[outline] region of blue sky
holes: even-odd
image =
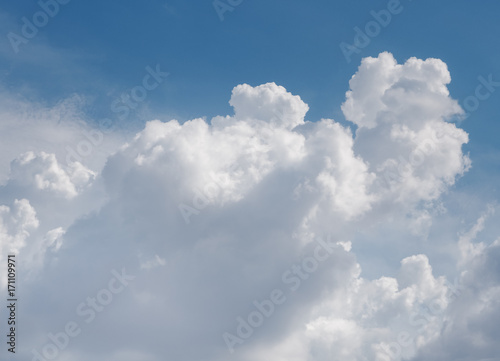
[[[412,56],[420,58],[436,57],[446,61],[453,79],[449,89],[455,98],[462,99],[474,91],[479,75],[500,74],[500,50],[495,45],[500,26],[495,20],[500,6],[494,1],[481,2],[481,6],[467,1],[401,1],[403,9],[359,55],[353,55],[351,63],[347,64],[339,48],[341,42],[353,42],[355,25],[362,28],[371,18],[370,12],[387,8],[387,1],[320,1],[308,4],[293,1],[244,1],[231,12],[224,13],[224,21],[220,21],[210,1],[144,1],[123,1],[120,6],[110,2],[86,1],[72,1],[62,6],[59,14],[49,22],[29,44],[21,47],[21,54],[2,57],[2,82],[12,87],[25,86],[31,88],[42,99],[52,103],[69,92],[91,94],[97,98],[105,98],[129,89],[137,83],[146,65],[158,63],[171,74],[168,86],[147,98],[153,110],[159,114],[170,112],[182,119],[220,114],[223,110],[230,112],[226,96],[234,85],[245,82],[254,85],[273,81],[302,96],[311,108],[308,116],[312,121],[324,117],[341,118],[340,106],[350,78],[358,66],[362,56],[374,56],[383,51],[391,51],[400,62]],[[40,9],[34,1],[5,3],[2,8],[10,26],[3,25],[3,30],[20,31],[22,15],[29,17]],[[57,64],[43,57],[35,65],[26,59],[31,49],[41,44],[57,54],[59,59],[77,72],[70,77]],[[493,100],[483,104],[469,123],[478,118],[491,118],[497,109]],[[471,124],[463,124],[473,130],[477,129]],[[37,71],[41,65],[45,68],[43,72]]]
[[[172,354],[173,360],[242,361],[265,358],[281,361],[365,360],[498,360],[500,327],[490,323],[500,315],[498,255],[500,250],[497,184],[500,180],[500,90],[499,1],[404,0],[306,1],[290,0],[96,1],[66,0],[30,40],[12,45],[13,36],[23,35],[23,18],[32,21],[41,10],[39,1],[6,2],[0,6],[0,274],[3,278],[6,252],[16,254],[25,265],[18,274],[24,289],[24,345],[20,345],[19,360],[30,360],[35,349],[48,359],[49,332],[57,332],[76,319],[83,333],[57,352],[68,360],[159,361]],[[238,334],[238,317],[246,317],[275,288],[287,290],[293,265],[316,256],[321,245],[329,258],[310,274],[301,291],[286,293],[287,301],[248,339]],[[122,289],[95,321],[86,322],[74,308],[90,296],[99,294],[123,266],[138,279]],[[358,27],[365,34],[378,15],[397,8],[383,27],[347,59],[341,46],[354,45]],[[138,86],[153,87],[124,117],[114,108]],[[443,307],[416,330],[411,318],[434,301]],[[448,281],[460,283],[461,296],[451,301]],[[406,346],[398,338],[405,331],[422,342]],[[226,333],[242,338],[234,355]],[[97,126],[109,118],[115,127],[107,133]],[[400,162],[410,160],[411,175],[403,175]],[[466,110],[476,107],[464,120],[453,99]],[[213,3],[232,8],[219,14]],[[386,181],[396,168],[395,183]],[[324,247],[326,234],[335,242]],[[446,66],[452,81],[446,85]],[[412,161],[419,151],[422,161]]]
[[[115,98],[135,85],[142,78],[145,66],[158,64],[172,75],[159,90],[147,95],[148,117],[164,119],[176,118],[182,121],[197,117],[231,113],[227,95],[234,85],[242,83],[257,85],[272,81],[301,96],[310,107],[307,119],[314,121],[324,117],[343,121],[340,107],[351,76],[355,71],[362,57],[374,56],[383,51],[390,51],[401,62],[413,56],[424,59],[430,57],[442,59],[448,66],[453,79],[449,87],[452,96],[460,101],[473,93],[478,83],[477,77],[492,74],[494,79],[500,79],[500,49],[496,44],[500,26],[496,19],[500,10],[498,2],[486,1],[479,4],[468,1],[401,0],[402,12],[394,16],[387,27],[347,63],[339,47],[340,42],[353,43],[355,26],[362,28],[373,18],[370,12],[387,8],[388,1],[319,1],[307,4],[302,1],[244,1],[233,10],[224,13],[224,21],[220,21],[211,1],[123,1],[119,7],[112,2],[86,1],[73,1],[61,6],[60,13],[27,44],[21,46],[19,55],[10,54],[8,40],[3,36],[2,45],[5,56],[0,59],[2,69],[1,82],[10,88],[19,90],[38,100],[52,104],[71,93],[83,94],[93,98],[88,106],[93,118],[110,116],[109,105]],[[482,101],[477,111],[461,125],[471,136],[470,148],[485,152],[498,151],[497,132],[500,126],[495,120],[500,107],[496,93],[489,100]],[[2,24],[3,31],[20,32],[22,16],[30,18],[40,7],[34,2],[6,2],[1,9],[7,21]],[[133,117],[129,122],[150,120]]]

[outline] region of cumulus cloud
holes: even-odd
[[[397,222],[402,226],[396,243],[406,245],[411,237],[428,237],[435,215],[444,212],[441,197],[470,167],[470,159],[461,151],[469,136],[447,120],[463,112],[446,88],[452,78],[442,60],[413,58],[399,65],[390,53],[382,53],[376,58],[366,58],[352,79],[342,108],[354,131],[330,118],[306,122],[307,103],[273,82],[254,87],[244,83],[234,88],[230,100],[235,114],[183,122],[154,120],[120,146],[107,153],[99,168],[86,160],[65,162],[68,153],[52,150],[24,150],[11,157],[10,173],[1,191],[5,200],[25,194],[30,198],[2,208],[2,254],[13,247],[34,263],[23,267],[39,270],[20,281],[30,285],[24,316],[37,322],[24,335],[23,358],[32,359],[34,350],[43,356],[52,340],[47,333],[62,332],[69,321],[76,322],[81,332],[56,354],[62,359],[78,361],[96,357],[108,360],[162,360],[167,356],[176,360],[246,360],[268,358],[275,360],[398,360],[416,357],[436,345],[458,304],[444,275],[436,273],[431,246],[400,257],[380,252],[371,258],[389,257],[396,266],[385,268],[383,277],[365,274],[356,253],[369,243],[371,247],[385,244],[376,231]],[[496,242],[489,246],[473,246],[470,242],[479,230],[466,234],[452,245],[458,267],[472,267],[470,273],[457,271],[463,284],[491,268]],[[493,274],[480,290],[492,295],[497,281]],[[479,305],[475,317],[491,307],[492,303]],[[100,139],[93,128],[84,128],[93,140]],[[362,232],[373,233],[367,242]]]
[[[381,53],[378,58],[364,58],[358,71],[350,81],[350,89],[346,94],[346,100],[342,107],[345,117],[359,126],[356,132],[356,150],[370,165],[370,169],[377,174],[378,185],[385,196],[400,202],[413,203],[422,200],[432,200],[438,198],[441,193],[469,168],[471,160],[461,152],[462,145],[468,142],[468,135],[447,120],[454,115],[458,115],[463,113],[456,100],[451,98],[446,86],[451,80],[446,64],[437,59],[422,60],[414,58],[409,59],[403,65],[397,63],[390,53]]]
[[[414,354],[416,347],[427,343],[436,337],[439,329],[438,314],[425,314],[421,309],[423,305],[431,304],[439,310],[447,308],[447,288],[443,277],[435,278],[426,255],[415,255],[401,260],[401,267],[397,278],[384,277],[371,281],[356,277],[349,289],[318,310],[319,315],[308,324],[305,336],[309,340],[311,352],[319,356],[318,360],[360,360],[364,359],[381,360],[408,358]],[[405,341],[403,345],[399,342],[402,337]]]
[[[78,195],[78,191],[89,184],[95,177],[95,173],[84,167],[81,163],[77,162],[70,163],[65,171],[58,163],[54,154],[48,154],[44,152],[36,155],[32,152],[26,152],[11,163],[11,174],[10,181],[14,182],[21,186],[34,187],[39,190],[46,190],[54,192],[54,194],[70,199]]]
[[[470,229],[459,237],[460,258],[459,267],[460,275],[456,289],[457,298],[447,310],[442,328],[440,330],[439,338],[419,350],[416,360],[461,360],[465,361],[480,360],[497,360],[500,350],[497,340],[500,329],[496,321],[500,315],[499,291],[500,287],[500,269],[498,263],[500,252],[500,239],[495,239],[488,242],[481,242],[476,239],[484,228],[487,220],[494,212],[494,208],[491,204]]]

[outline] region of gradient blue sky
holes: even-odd
[[[500,48],[496,46],[500,27],[497,18],[500,12],[500,3],[493,1],[476,2],[464,1],[400,1],[404,9],[359,55],[354,55],[351,63],[347,64],[339,48],[340,41],[352,42],[355,26],[363,27],[371,18],[370,11],[386,8],[388,1],[317,1],[309,3],[302,1],[244,1],[220,21],[210,1],[121,1],[120,5],[110,2],[71,0],[27,46],[22,44],[20,54],[6,54],[9,46],[4,36],[1,82],[12,88],[30,87],[39,98],[51,103],[72,92],[92,95],[100,103],[134,86],[142,76],[145,65],[158,63],[171,74],[167,88],[148,97],[151,107],[156,114],[172,114],[183,120],[198,116],[211,116],[231,111],[227,104],[228,92],[237,84],[245,82],[254,85],[272,81],[284,86],[293,93],[299,94],[310,106],[309,119],[314,120],[323,117],[341,118],[340,106],[350,77],[356,70],[362,57],[374,56],[383,51],[390,51],[401,62],[412,56],[419,58],[437,57],[447,63],[453,79],[450,88],[452,95],[459,100],[474,92],[478,75],[492,74],[500,78]],[[40,8],[35,1],[27,2],[7,2],[2,5],[3,18],[2,30],[19,32],[23,15],[29,18]],[[483,104],[463,127],[475,132],[477,119],[491,119],[499,112],[494,99]],[[36,60],[28,57],[36,47],[42,45],[57,55],[38,54]],[[480,134],[486,142],[494,143],[493,131]],[[106,111],[96,104],[95,110],[98,114]],[[61,69],[60,63],[65,63],[69,69]]]
[[[450,100],[438,91],[443,84],[443,63],[430,61],[414,80],[410,61],[402,73],[395,72],[391,60],[403,65],[410,57],[442,59],[451,73],[450,96],[464,106],[464,100],[474,95],[481,77],[500,81],[500,5],[499,1],[401,0],[402,11],[348,63],[339,45],[354,42],[355,27],[364,28],[376,12],[387,8],[389,0],[297,1],[244,0],[220,20],[211,0],[180,1],[134,0],[113,1],[71,0],[16,53],[8,40],[8,33],[21,34],[22,17],[30,18],[41,9],[37,1],[4,2],[0,7],[0,109],[2,154],[0,194],[2,247],[17,247],[26,261],[26,299],[31,303],[24,314],[32,329],[26,332],[25,355],[44,344],[46,332],[57,330],[74,316],[73,306],[95,292],[111,263],[134,258],[124,265],[137,272],[157,268],[162,272],[148,274],[149,287],[133,286],[123,308],[112,306],[99,323],[117,328],[121,355],[106,344],[110,330],[95,324],[67,350],[74,361],[86,360],[96,342],[102,342],[98,355],[107,360],[160,360],[170,346],[187,360],[211,351],[206,359],[235,360],[262,359],[259,348],[251,345],[235,358],[228,353],[217,330],[227,330],[253,299],[265,297],[301,252],[308,236],[329,230],[339,239],[353,235],[352,253],[347,243],[338,249],[339,256],[297,300],[270,329],[274,339],[256,336],[258,346],[292,335],[308,322],[298,319],[325,297],[323,285],[337,289],[333,277],[364,285],[349,291],[344,299],[375,301],[388,330],[397,334],[392,317],[400,299],[409,315],[420,304],[411,302],[411,290],[425,290],[426,302],[447,292],[442,277],[462,277],[469,291],[449,313],[457,328],[449,329],[450,345],[442,343],[451,356],[440,357],[438,341],[423,349],[415,360],[454,359],[465,335],[473,345],[475,325],[485,326],[483,357],[489,357],[497,351],[498,325],[489,325],[500,313],[492,285],[498,285],[499,221],[486,222],[498,205],[500,173],[500,86],[465,119],[452,119],[469,135],[470,143],[463,145],[465,133],[448,126],[449,139],[437,145],[424,164],[424,177],[407,180],[395,190],[374,184],[373,193],[365,192],[375,173],[380,181],[387,163],[413,148],[388,137],[385,120],[373,104],[380,100],[368,92],[378,71],[401,82],[403,95],[391,110],[401,125],[412,125],[412,115],[398,110],[419,108],[433,132],[450,125],[441,121],[443,114],[456,113]],[[218,206],[211,205],[185,225],[178,205],[193,199],[192,193],[208,183],[208,170],[220,171],[233,161],[247,170],[232,180],[239,188]],[[112,102],[141,83],[148,66],[158,66],[170,75],[123,121],[111,109]],[[66,161],[68,145],[75,146],[91,128],[107,117],[118,126],[79,166]],[[377,129],[366,126],[364,116],[342,107],[354,73],[361,81],[351,86],[353,109],[378,117]],[[372,350],[371,330],[361,337],[367,349],[336,338],[352,355]],[[340,303],[322,311],[334,326],[348,305]],[[190,119],[234,114],[229,98],[240,113],[225,121],[218,117],[211,126]],[[363,58],[373,56],[379,67],[367,71],[357,70]],[[475,306],[491,297],[491,313],[474,314]],[[122,317],[138,305],[146,305],[147,316]],[[302,142],[309,158],[294,169]],[[338,349],[328,344],[317,360],[328,359]],[[67,99],[83,99],[76,107],[57,106]],[[347,127],[357,127],[366,133],[352,139]],[[98,254],[91,270],[82,254]],[[275,111],[289,111],[294,116],[274,119]],[[296,191],[303,197],[291,203],[287,192]],[[305,106],[294,94],[310,107],[304,119],[317,124],[302,124]],[[127,353],[137,335],[138,354]],[[372,328],[379,331],[379,316],[374,312]],[[411,93],[421,81],[430,86],[424,90]],[[312,347],[303,353],[315,355],[316,339],[312,336]],[[83,286],[66,276],[72,272],[84,282]],[[462,177],[469,154],[473,167]],[[248,283],[237,280],[250,268]],[[198,332],[199,342],[193,348],[190,337]],[[216,312],[201,313],[210,302]],[[479,359],[473,346],[469,360]],[[479,288],[488,296],[474,298]],[[308,176],[317,183],[313,193]],[[326,334],[317,321],[318,335]],[[268,174],[268,164],[279,165]],[[354,328],[352,340],[362,334]],[[359,311],[360,326],[366,315]],[[268,125],[276,134],[270,139]],[[293,355],[296,342],[290,337]],[[407,94],[421,94],[416,100]]]
[[[88,115],[93,119],[111,116],[110,102],[139,83],[147,65],[158,64],[171,75],[160,89],[147,95],[147,111],[128,118],[127,122],[143,123],[152,118],[185,120],[205,116],[209,119],[218,114],[231,114],[227,96],[235,85],[245,83],[255,86],[267,82],[275,82],[295,94],[299,94],[310,107],[307,119],[314,121],[324,117],[343,121],[340,106],[344,99],[350,77],[355,73],[362,57],[375,56],[383,51],[390,51],[400,63],[412,56],[424,59],[430,57],[441,58],[448,66],[453,79],[449,87],[452,96],[460,102],[475,91],[478,76],[492,75],[495,80],[500,78],[500,49],[498,45],[500,4],[492,0],[479,2],[463,1],[401,0],[403,11],[394,16],[387,27],[347,63],[339,47],[340,42],[353,43],[355,25],[362,28],[372,19],[369,11],[386,9],[388,1],[244,1],[220,21],[211,1],[133,1],[109,2],[72,0],[26,45],[21,45],[19,54],[14,54],[6,37],[1,37],[0,82],[6,87],[27,97],[51,105],[73,93],[89,96]],[[486,165],[491,157],[499,154],[498,142],[500,103],[498,93],[481,102],[478,109],[460,125],[471,135],[471,143],[464,148],[472,150],[475,167]],[[19,34],[23,15],[29,18],[40,8],[35,1],[27,2],[3,2],[1,9],[3,34],[12,31]],[[483,171],[496,173],[500,169],[490,169],[491,164]],[[474,169],[467,179],[473,182]]]

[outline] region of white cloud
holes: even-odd
[[[378,190],[386,197],[399,202],[410,204],[423,200],[435,200],[450,185],[454,184],[456,177],[463,175],[470,165],[470,159],[462,153],[461,148],[463,144],[468,142],[468,134],[445,120],[452,116],[464,113],[457,102],[450,97],[446,86],[451,80],[446,64],[437,59],[420,60],[412,57],[403,65],[398,64],[390,53],[381,53],[378,58],[365,58],[358,71],[350,81],[351,90],[346,93],[346,100],[342,108],[347,119],[358,125],[356,133],[355,150],[370,166],[370,170],[376,173]]]
[[[500,316],[500,268],[498,262],[500,254],[500,238],[488,243],[482,242],[473,243],[484,228],[486,220],[493,215],[494,209],[490,204],[486,210],[468,232],[466,232],[459,237],[458,246],[461,252],[459,265],[460,275],[457,285],[453,303],[446,311],[445,320],[439,334],[440,338],[420,349],[415,360],[461,360],[465,361],[482,360],[497,360],[500,350],[497,340],[500,329],[497,321]]]
[[[55,154],[60,165],[68,166],[76,160],[94,171],[100,171],[109,155],[116,150],[123,141],[123,136],[118,132],[111,133],[102,128],[92,129],[87,123],[87,118],[83,110],[88,103],[86,98],[76,95],[72,95],[51,106],[42,103],[30,101],[16,94],[10,94],[0,83],[0,130],[2,145],[2,152],[0,156],[0,184],[6,183],[9,177],[10,163],[21,154],[29,152],[37,154],[44,152],[48,154]],[[100,133],[100,138],[96,135]]]
[[[438,121],[443,117],[450,117],[455,114],[462,114],[463,112],[456,100],[451,99],[446,85],[452,80],[445,63],[438,59],[430,58],[424,61],[416,58],[411,58],[403,65],[398,64],[392,55],[386,52],[381,54],[376,58],[369,57],[363,59],[360,68],[350,81],[351,90],[346,93],[346,101],[342,107],[344,113],[347,119],[355,123],[361,128],[367,128],[371,129],[386,123],[422,127],[428,122]]]
[[[54,154],[48,154],[44,152],[37,154],[30,152],[26,152],[12,162],[10,180],[22,186],[32,186],[39,190],[49,190],[68,199],[71,199],[78,195],[80,189],[87,186],[95,177],[95,173],[86,168],[79,162],[70,163],[65,169],[59,165]]]
[[[353,78],[343,108],[346,118],[357,125],[355,133],[333,120],[305,121],[308,105],[273,82],[255,87],[245,84],[234,87],[230,102],[235,114],[185,122],[152,120],[120,147],[112,135],[94,150],[103,157],[67,163],[67,148],[82,130],[97,142],[96,130],[82,123],[71,130],[71,120],[61,128],[52,127],[60,142],[57,147],[47,146],[48,133],[29,133],[40,141],[27,150],[26,126],[20,129],[21,143],[5,155],[12,167],[0,192],[1,199],[26,196],[21,214],[18,205],[3,207],[2,250],[16,246],[32,264],[24,263],[27,276],[21,280],[30,289],[24,315],[37,324],[25,332],[22,356],[29,359],[32,347],[42,352],[49,332],[60,332],[68,321],[77,321],[82,330],[61,356],[76,361],[98,358],[110,360],[163,360],[166,354],[173,359],[242,360],[269,358],[276,360],[406,360],[432,347],[454,315],[454,307],[470,298],[451,299],[445,278],[433,267],[439,242],[412,244],[414,237],[432,237],[435,216],[446,212],[440,198],[471,165],[462,148],[469,135],[446,120],[462,111],[446,90],[451,78],[443,61],[410,59],[400,66],[388,52],[376,58],[366,58]],[[471,267],[459,276],[464,284],[484,273],[491,277],[480,285],[484,298],[469,318],[475,320],[493,307],[497,280],[491,272],[496,244],[476,248],[471,242],[486,220],[449,247],[457,267]],[[278,287],[287,298],[231,355],[222,337],[225,332],[237,333],[238,317],[248,315]],[[111,269],[123,269],[137,278],[89,323],[76,312],[77,306],[106,287]],[[310,273],[300,269],[315,250],[317,237],[329,235],[336,244],[329,257]],[[383,268],[384,276],[367,275],[356,255],[363,247],[384,247],[371,255],[372,260],[389,259],[395,266]],[[396,241],[386,242],[378,232],[394,225]],[[404,256],[392,252],[395,247],[408,248]],[[295,281],[301,285],[296,291],[289,288]],[[25,124],[34,124],[29,115]]]

